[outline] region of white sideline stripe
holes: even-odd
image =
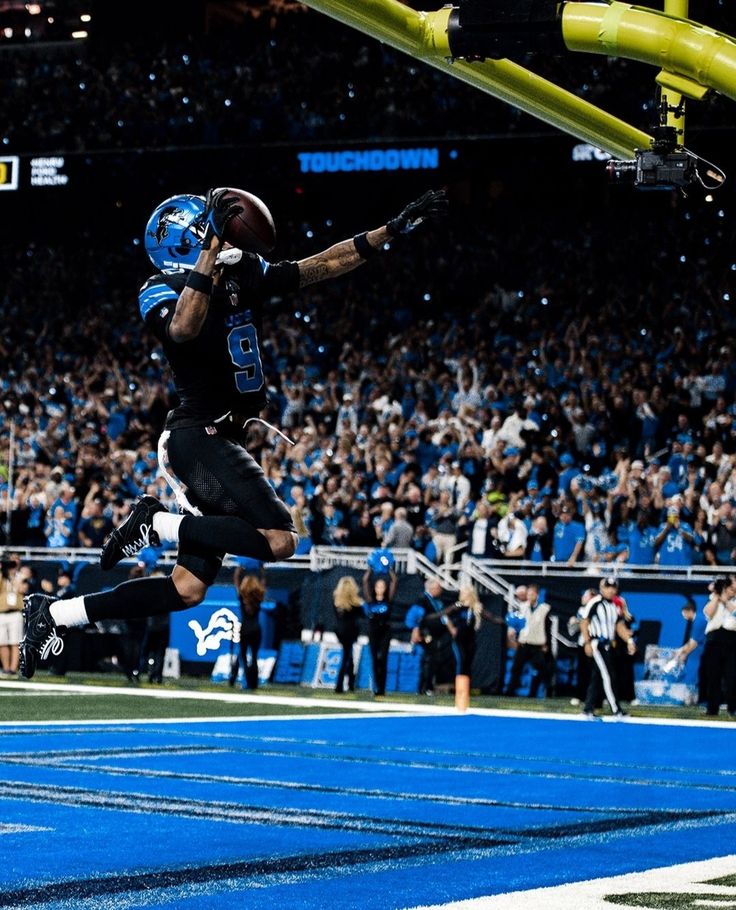
[[[159,699],[213,701],[224,703],[293,706],[312,708],[324,707],[339,708],[351,713],[389,714],[394,712],[413,714],[449,714],[456,713],[451,706],[422,705],[365,701],[347,701],[334,698],[316,698],[267,695],[262,694],[202,692],[179,690],[160,690],[74,684],[10,681],[2,681],[0,685],[0,693],[5,689],[28,690],[43,694],[56,693],[65,694],[69,693],[98,696],[110,694]]]
[[[252,723],[272,721],[282,722],[286,721],[315,720],[364,719],[368,717],[381,719],[412,715],[348,713],[331,715],[306,713],[291,715],[272,715],[229,716],[223,717],[216,716],[198,717],[134,718],[136,717],[112,719],[33,721],[0,721],[0,728],[39,727],[65,727],[132,726],[178,724],[203,724]]]
[[[0,693],[4,689],[28,690],[46,694],[50,692],[96,696],[110,694],[174,700],[183,699],[245,704],[263,704],[315,708],[319,707],[342,708],[344,713],[334,717],[361,716],[368,714],[372,716],[420,715],[456,715],[456,711],[451,705],[415,704],[398,702],[346,701],[335,698],[309,698],[297,696],[279,696],[263,694],[202,692],[179,690],[140,689],[136,688],[1,680]],[[532,721],[548,721],[585,722],[593,728],[599,723],[619,723],[643,725],[722,729],[736,731],[736,723],[704,720],[648,717],[627,717],[624,721],[608,716],[592,721],[580,715],[549,711],[528,711],[512,709],[471,708],[464,716],[478,716],[522,719]],[[54,722],[17,722],[0,722],[0,726],[37,725],[44,726]],[[277,715],[268,715],[258,719],[282,720],[287,718]],[[329,720],[333,715],[314,715]],[[231,720],[247,720],[247,717],[238,717]],[[91,720],[79,723],[103,723]],[[209,718],[218,721],[228,718]],[[183,718],[194,722],[195,718]],[[157,722],[166,722],[157,718]]]
[[[552,887],[513,892],[431,906],[414,907],[410,910],[528,910],[610,910],[614,906],[604,900],[605,895],[648,892],[659,892],[691,894],[720,894],[728,896],[736,903],[736,887],[703,884],[705,881],[736,873],[736,854],[703,861],[694,862],[605,878],[594,879]],[[734,906],[731,902],[719,902],[718,906]],[[701,906],[714,906],[703,902]]]
[[[0,835],[46,831],[46,832],[55,830],[53,828],[19,824],[0,823]]]

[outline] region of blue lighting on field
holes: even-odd
[[[420,147],[418,148],[396,148],[330,151],[299,152],[297,156],[302,173],[331,173],[365,171],[387,171],[435,169],[439,168],[439,147]]]

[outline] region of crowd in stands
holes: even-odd
[[[546,203],[502,196],[483,210],[470,208],[467,188],[452,199],[456,216],[448,232],[287,302],[274,300],[265,323],[263,351],[271,400],[268,417],[294,439],[293,447],[254,428],[250,445],[282,498],[303,510],[311,544],[414,547],[439,561],[455,558],[461,544],[476,555],[516,559],[674,564],[731,563],[736,546],[736,350],[734,230],[719,203],[697,209],[697,223],[683,202],[665,212],[657,206],[631,231],[632,211],[609,206],[606,222]],[[55,52],[29,47],[0,57],[0,141],[7,152],[198,146],[248,142],[512,132],[522,123],[518,111],[293,3],[283,2],[284,15],[251,17],[245,27],[183,45],[96,56],[93,45]],[[19,546],[98,546],[140,493],[147,491],[175,509],[172,493],[157,473],[156,444],[174,393],[159,345],[139,321],[134,293],[148,273],[142,250],[90,234],[70,244],[0,248],[0,361],[0,488],[1,542]],[[579,94],[645,124],[649,92],[634,64],[570,55],[554,62],[528,61]],[[295,259],[340,238],[323,226],[306,247],[302,225],[279,225]],[[7,482],[13,448],[13,486]]]
[[[96,49],[94,43],[81,42],[70,48],[29,47],[0,57],[0,80],[5,88],[0,99],[0,145],[4,152],[80,152],[107,149],[194,147],[272,141],[347,140],[385,137],[460,136],[539,130],[539,124],[519,112],[452,77],[315,12],[294,4],[282,4],[288,15],[246,16],[240,28],[230,22],[193,42]],[[645,128],[655,113],[652,70],[639,63],[569,53],[563,56],[533,55],[521,62],[581,97]],[[730,125],[729,109],[718,98],[697,107],[698,124]]]
[[[274,301],[265,325],[263,346],[271,400],[268,417],[293,438],[293,447],[256,429],[249,443],[281,497],[302,509],[311,537],[300,545],[413,546],[436,560],[452,559],[460,542],[476,555],[537,560],[731,565],[736,544],[736,414],[735,325],[730,304],[736,265],[728,263],[735,231],[716,214],[683,238],[677,219],[643,223],[635,249],[621,226],[567,223],[565,236],[519,223],[455,225],[441,237],[428,236],[418,247],[394,250],[380,262],[288,302]],[[136,312],[134,290],[147,268],[140,248],[104,250],[88,245],[2,252],[2,383],[0,441],[6,478],[11,426],[14,440],[14,488],[0,487],[0,511],[11,511],[10,544],[96,547],[143,490],[174,508],[171,493],[157,474],[156,441],[173,394],[158,342],[147,333]],[[610,280],[610,262],[628,262],[626,285]]]

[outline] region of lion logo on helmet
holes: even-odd
[[[187,214],[180,208],[172,206],[164,209],[161,212],[153,235],[158,243],[161,244],[169,234],[169,227],[174,224],[184,228],[189,227],[190,219]]]

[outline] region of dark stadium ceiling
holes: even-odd
[[[119,20],[135,18],[138,13],[145,15],[145,8],[151,14],[151,8],[138,0],[130,0],[122,6],[110,4],[109,0],[0,0],[0,48],[35,43],[83,40],[94,30],[95,12],[109,22],[111,17]],[[296,0],[180,0],[179,4],[171,0],[155,0],[162,13],[167,6],[177,16],[188,21],[190,26],[197,23],[200,29],[229,23],[238,24],[250,17],[275,16],[299,9],[312,15],[320,15],[308,9]],[[736,4],[730,0],[690,0],[689,18],[730,34],[736,34]],[[436,10],[446,5],[445,0],[401,0],[408,6],[417,10]],[[662,10],[665,0],[640,0],[638,5]]]
[[[33,43],[43,41],[63,41],[82,40],[87,36],[92,16],[92,0],[36,0],[32,3],[21,0],[0,0],[0,46],[11,44]]]

